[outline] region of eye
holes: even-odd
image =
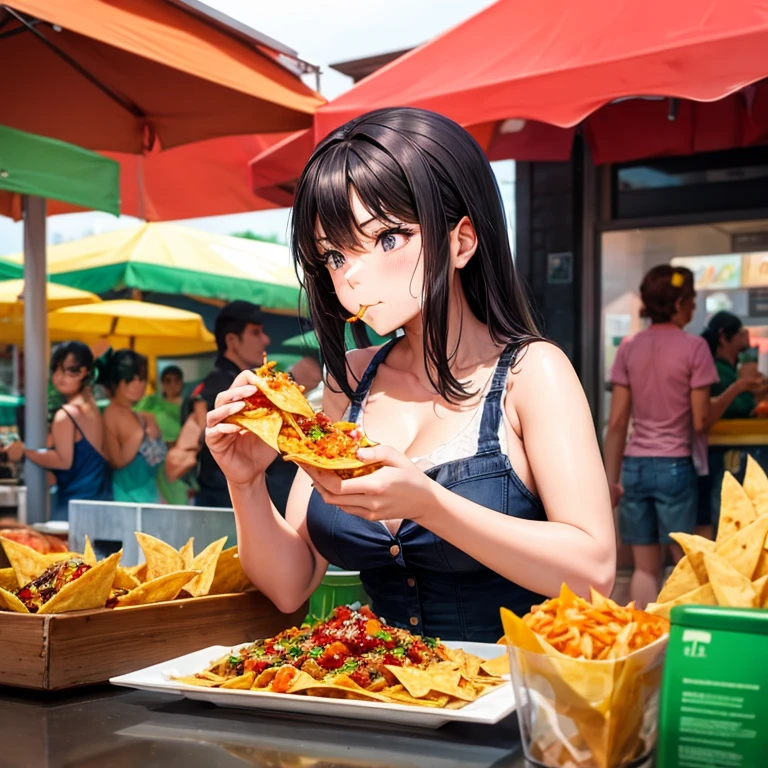
[[[338,250],[329,250],[324,253],[326,264],[327,267],[333,271],[340,269],[345,263],[345,258]]]
[[[413,235],[412,231],[401,228],[392,228],[380,233],[377,237],[377,245],[380,244],[384,252],[390,252],[406,245]]]

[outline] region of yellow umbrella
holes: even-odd
[[[129,347],[142,354],[152,357],[181,356],[211,352],[216,349],[214,336],[205,327],[201,315],[189,311],[146,302],[126,300],[114,300],[92,305],[72,306],[57,310],[48,315],[51,340],[77,339],[94,346],[101,341],[108,341],[114,349]]]
[[[96,295],[87,291],[48,282],[46,286],[47,302],[47,311],[52,311],[69,306],[98,303],[102,300]],[[0,281],[0,317],[18,319],[19,324],[23,322],[24,300],[24,279],[19,279]]]

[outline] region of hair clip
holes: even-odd
[[[678,272],[673,272],[671,279],[671,285],[676,288],[680,288],[684,285],[685,279],[683,274]]]

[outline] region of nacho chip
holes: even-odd
[[[756,513],[759,516],[768,514],[768,478],[763,470],[757,462],[748,454],[746,470],[743,486],[746,493],[752,503]]]
[[[0,569],[0,588],[10,591],[15,591],[20,586],[13,568],[9,567]]]
[[[250,690],[256,676],[254,672],[245,672],[244,674],[233,678],[231,678],[222,683],[220,687],[226,689],[237,689]]]
[[[671,610],[675,605],[693,604],[713,606],[718,604],[711,584],[707,583],[698,587],[691,591],[666,602],[662,602],[650,603],[646,608],[647,612],[654,615],[669,619]]]
[[[751,580],[754,574],[768,535],[768,514],[756,519],[726,540],[720,540],[719,532],[714,554],[728,562],[738,571]]]
[[[161,576],[182,571],[184,567],[183,557],[174,547],[146,533],[136,532],[135,536],[144,554],[147,566],[146,581],[149,582]]]
[[[147,580],[147,566],[146,562],[135,566],[129,566],[125,567],[125,571],[129,574],[137,579],[141,583]]]
[[[457,670],[423,670],[415,668],[390,665],[385,665],[387,670],[403,685],[410,695],[416,698],[427,698],[431,693],[444,694],[466,701],[474,701],[477,695],[460,687],[461,673]]]
[[[143,583],[126,594],[116,598],[116,608],[154,603],[173,600],[190,580],[200,573],[195,570],[183,570],[163,575]]]
[[[748,608],[759,607],[758,596],[752,582],[723,559],[714,555],[707,555],[705,559],[710,580],[718,605],[726,607],[737,607]]]
[[[184,587],[185,591],[193,596],[200,596],[208,594],[214,578],[217,562],[227,538],[226,536],[209,545],[193,559],[191,569],[199,571],[199,575],[187,583]]]
[[[49,566],[62,560],[70,559],[73,555],[67,552],[59,553],[42,554],[27,546],[6,538],[0,537],[0,541],[10,564],[15,573],[19,586],[27,584],[45,572]]]
[[[218,559],[212,584],[208,591],[209,595],[227,594],[241,592],[253,587],[241,566],[237,545],[221,552]]]
[[[709,554],[713,554],[715,549],[715,542],[700,536],[683,533],[671,533],[671,538],[679,544],[687,557],[700,584],[706,583],[709,579],[704,560],[705,556]]]
[[[29,611],[25,604],[10,590],[0,587],[0,609],[20,613],[29,613]]]
[[[503,654],[493,659],[488,660],[483,662],[480,668],[483,672],[492,677],[501,677],[510,674],[509,659],[507,654]]]
[[[130,591],[136,587],[141,583],[139,579],[132,575],[128,568],[118,565],[115,573],[115,577],[112,585],[113,589],[125,589]]]
[[[192,537],[179,549],[179,553],[182,557],[183,563],[183,568],[186,570],[192,568],[192,562],[194,558],[194,553],[193,549],[194,543],[194,538]]]
[[[738,483],[730,472],[726,472],[723,481],[721,495],[721,509],[716,542],[718,546],[738,533],[755,520],[757,516],[753,505],[744,488]]]
[[[768,608],[768,574],[752,582],[752,585],[755,591],[757,599],[757,607]]]
[[[701,585],[694,569],[688,557],[684,556],[677,564],[667,580],[657,599],[658,603],[664,603],[675,599],[694,590]]]
[[[272,360],[254,371],[256,375],[255,385],[266,398],[280,410],[301,415],[310,418],[314,418],[314,411],[304,395],[302,387],[294,382],[288,374],[274,371],[276,362]]]
[[[279,411],[268,411],[264,408],[257,411],[240,412],[228,417],[226,421],[233,423],[255,434],[276,451],[280,451],[278,440],[283,424],[283,418]]]
[[[84,549],[82,558],[85,563],[92,566],[96,565],[97,559],[91,543],[89,538],[86,534]]]
[[[103,608],[109,598],[117,566],[122,555],[122,549],[99,562],[74,581],[64,585],[57,594],[49,600],[38,610],[38,614],[48,614],[99,608]]]

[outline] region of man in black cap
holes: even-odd
[[[206,411],[213,409],[217,395],[230,387],[238,374],[242,371],[260,366],[263,361],[263,356],[270,340],[263,327],[263,317],[261,308],[247,301],[234,301],[223,307],[216,319],[214,332],[219,353],[213,369],[191,394],[184,408],[182,422],[193,410],[203,429]],[[197,477],[200,489],[196,497],[197,506],[230,507],[231,503],[226,478],[203,441],[198,458]]]

